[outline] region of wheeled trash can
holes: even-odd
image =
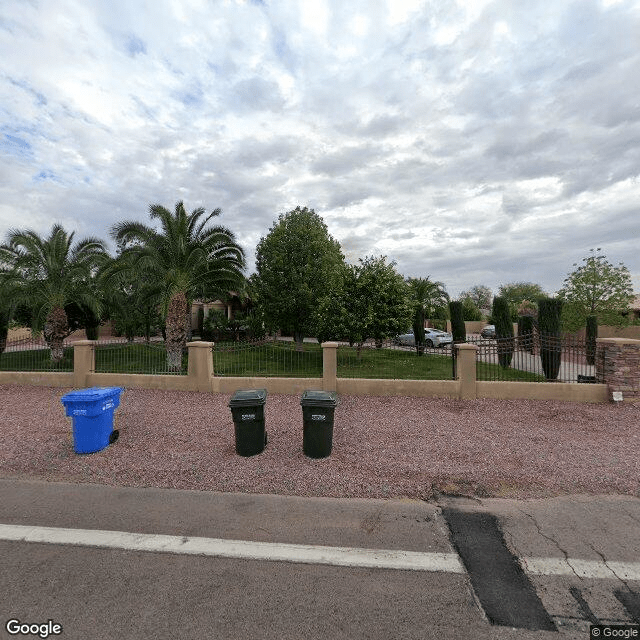
[[[90,453],[102,450],[117,438],[118,433],[113,426],[114,411],[120,405],[120,395],[123,389],[119,387],[95,387],[71,392],[63,396],[61,401],[65,408],[66,416],[72,417],[74,449],[75,453]]]
[[[306,456],[314,458],[320,458],[329,456],[332,449],[332,444],[334,420],[334,412],[338,402],[337,394],[333,392],[307,390],[303,394],[301,402],[303,414],[303,451]]]
[[[261,453],[267,444],[267,434],[265,428],[265,416],[264,407],[267,395],[267,389],[255,389],[253,390],[239,390],[234,393],[228,405],[231,409],[235,428],[235,448],[237,454],[246,457]]]

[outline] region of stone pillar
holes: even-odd
[[[88,374],[95,372],[95,347],[96,341],[86,340],[82,340],[74,343],[74,360],[73,383],[74,388],[84,388],[88,386]]]
[[[338,343],[334,342],[322,342],[323,354],[323,391],[335,392],[337,389],[337,351]]]
[[[624,338],[597,338],[596,367],[596,381],[607,384],[609,399],[613,400],[613,392],[620,392],[624,401],[640,401],[640,340]]]
[[[459,382],[459,394],[460,399],[474,399],[477,397],[476,390],[476,355],[478,348],[476,344],[463,343],[452,346],[457,350],[457,360],[456,365],[457,379]]]
[[[188,353],[188,376],[190,380],[192,389],[202,392],[212,392],[211,379],[213,376],[213,362],[212,349],[215,343],[211,342],[194,341],[187,343]]]

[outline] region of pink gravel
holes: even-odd
[[[406,497],[430,500],[441,494],[472,495],[479,497],[540,497],[564,494],[626,494],[640,496],[640,403],[622,405],[513,400],[458,400],[393,397],[342,396],[336,412],[332,455],[323,459],[309,459],[302,453],[302,416],[299,396],[271,394],[267,399],[265,420],[270,442],[263,453],[246,459],[235,454],[233,423],[226,394],[130,389],[124,391],[114,422],[121,435],[117,442],[100,452],[80,456],[73,452],[70,418],[65,417],[60,399],[69,389],[0,385],[1,477],[116,485],[335,497]]]

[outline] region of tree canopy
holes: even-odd
[[[535,301],[539,299],[548,296],[539,284],[528,282],[514,282],[513,283],[503,284],[499,288],[498,296],[504,298],[508,304],[511,320],[516,323],[518,316],[518,309],[525,300],[535,305]]]
[[[587,317],[593,315],[597,317],[598,324],[623,326],[629,322],[628,315],[629,306],[633,298],[633,290],[631,276],[626,266],[622,263],[615,267],[601,252],[601,248],[591,249],[591,255],[582,259],[582,264],[573,263],[575,269],[565,278],[563,288],[558,292],[558,296],[564,303],[562,316],[564,328],[570,332],[585,327]]]
[[[339,243],[331,236],[322,218],[312,209],[297,207],[287,213],[280,215],[266,236],[259,241],[256,251],[256,277],[254,282],[261,311],[267,327],[292,333],[300,349],[305,336],[313,335],[316,331],[314,320],[320,299],[339,285],[344,259]]]

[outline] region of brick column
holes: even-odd
[[[202,392],[210,392],[212,388],[211,385],[211,379],[213,376],[213,362],[212,349],[215,343],[211,342],[194,341],[187,343],[188,353],[188,375],[193,389]]]
[[[622,392],[623,401],[640,401],[640,340],[621,338],[598,338],[597,343],[596,366],[596,380],[607,384],[610,400],[614,392]]]
[[[82,340],[74,343],[74,360],[73,383],[74,388],[85,388],[87,385],[87,380],[88,374],[95,372],[95,347],[96,341],[86,340]]]
[[[337,351],[338,343],[334,342],[322,342],[323,354],[323,391],[337,391]]]
[[[477,397],[476,390],[476,355],[478,348],[476,344],[463,343],[452,346],[457,350],[457,359],[456,366],[457,378],[459,381],[459,391],[461,399],[474,399]]]

